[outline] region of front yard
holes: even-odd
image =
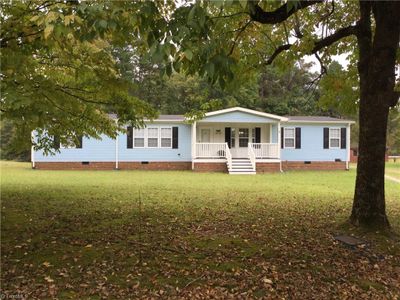
[[[307,172],[294,172],[249,176],[231,176],[224,174],[201,174],[189,172],[103,171],[32,171],[26,163],[1,162],[1,237],[2,263],[1,283],[3,295],[21,295],[26,298],[91,299],[127,299],[156,297],[171,298],[255,298],[259,297],[295,299],[358,298],[400,298],[400,244],[398,234],[364,234],[343,223],[350,214],[354,185],[355,171]],[[386,180],[387,213],[395,232],[400,233],[400,184]],[[353,233],[367,241],[368,246],[352,249],[334,241],[333,236],[339,233]]]

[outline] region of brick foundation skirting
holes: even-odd
[[[198,162],[194,163],[194,171],[199,172],[228,172],[226,163],[225,162],[207,163]]]
[[[52,170],[111,170],[115,169],[115,162],[89,162],[89,164],[84,164],[81,162],[35,162],[35,169]],[[191,170],[192,162],[150,162],[146,163],[136,162],[119,162],[119,170]],[[313,161],[307,165],[305,162],[282,161],[282,167],[283,171],[298,170],[346,170],[346,162],[318,161]],[[194,171],[201,172],[227,172],[227,166],[225,162],[196,162],[194,165]],[[280,163],[265,163],[259,162],[256,166],[257,173],[272,172],[280,172]]]
[[[140,162],[119,162],[119,169],[124,170],[191,170],[191,166],[192,166],[191,162],[149,162],[145,164],[143,164]]]
[[[280,163],[265,163],[257,162],[256,165],[256,172],[259,173],[275,172],[279,172],[280,170]]]
[[[52,170],[111,170],[115,169],[115,162],[89,162],[89,164],[82,164],[82,162],[35,162],[35,169]],[[191,170],[191,162],[150,162],[143,164],[140,162],[119,162],[119,168],[117,169],[124,170]]]
[[[298,170],[345,170],[346,168],[346,162],[320,161],[312,161],[308,164],[305,163],[301,161],[297,162],[291,161],[282,161],[282,167],[283,171]]]

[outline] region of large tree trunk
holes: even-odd
[[[389,228],[389,223],[385,209],[385,201],[384,178],[385,167],[386,133],[389,108],[398,100],[394,92],[396,52],[399,46],[400,26],[400,2],[387,2],[383,1],[375,2],[368,2],[360,1],[361,18],[359,24],[359,31],[357,35],[359,50],[360,97],[359,118],[360,123],[359,142],[359,153],[355,193],[352,212],[350,220],[354,225],[372,228]],[[375,32],[372,36],[370,19],[371,9],[375,20]]]

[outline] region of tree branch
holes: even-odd
[[[252,22],[252,20],[249,20],[245,25],[240,28],[238,33],[234,40],[229,53],[228,52],[228,56],[229,56],[233,53],[236,43],[240,36]]]
[[[353,25],[337,30],[335,33],[322,39],[314,43],[314,47],[312,49],[308,54],[314,54],[321,50],[323,48],[331,45],[343,38],[352,35],[356,35],[358,30],[358,29],[357,25],[353,26]],[[266,63],[267,65],[271,64],[274,60],[280,53],[284,51],[289,50],[292,45],[293,44],[286,44],[279,46],[273,53]]]
[[[275,24],[280,23],[284,21],[297,11],[313,5],[317,3],[322,3],[324,0],[311,0],[309,1],[300,1],[295,5],[293,5],[289,10],[288,3],[286,3],[275,10],[270,12],[265,11],[254,1],[248,1],[250,16],[252,20],[264,24]]]
[[[352,35],[356,35],[357,33],[358,27],[356,26],[351,25],[351,26],[346,27],[338,30],[334,33],[316,42],[315,41],[314,47],[311,52],[311,54],[313,54],[317,52],[323,48],[331,45],[343,38]]]
[[[279,54],[284,51],[289,50],[292,45],[293,44],[284,44],[275,49],[274,53],[273,53],[267,61],[266,64],[268,65],[272,64],[272,63]]]

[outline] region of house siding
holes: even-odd
[[[283,123],[281,130],[282,130],[286,127],[301,127],[301,149],[281,149],[281,161],[335,161],[335,159],[339,159],[343,161],[347,161],[347,152],[349,145],[346,145],[347,149],[323,149],[323,127],[334,128],[346,128],[346,126],[342,124],[309,124]]]
[[[191,162],[191,126],[186,124],[163,123],[162,125],[156,124],[151,124],[155,126],[175,126],[179,128],[178,133],[178,149],[166,148],[137,148],[127,149],[127,136],[124,132],[118,135],[118,162],[134,161],[139,162],[143,161],[156,162]],[[100,140],[84,138],[81,149],[60,149],[60,153],[53,155],[45,155],[40,151],[34,151],[35,162],[81,162],[85,161],[90,162],[115,162],[116,158],[116,140],[102,135]]]
[[[191,125],[186,124],[168,123],[161,124],[150,124],[153,126],[167,127],[172,126],[178,127],[178,149],[166,148],[137,148],[127,149],[127,138],[126,134],[120,134],[119,137],[118,149],[119,149],[119,162],[130,161],[146,161],[153,162],[157,161],[174,162],[187,162],[191,161]]]
[[[35,151],[35,162],[73,162],[92,161],[111,162],[115,161],[116,153],[115,140],[103,135],[100,140],[93,139],[83,138],[82,143],[82,148],[78,149],[73,148],[71,149],[60,149],[60,152],[53,155],[46,155],[40,151]]]

